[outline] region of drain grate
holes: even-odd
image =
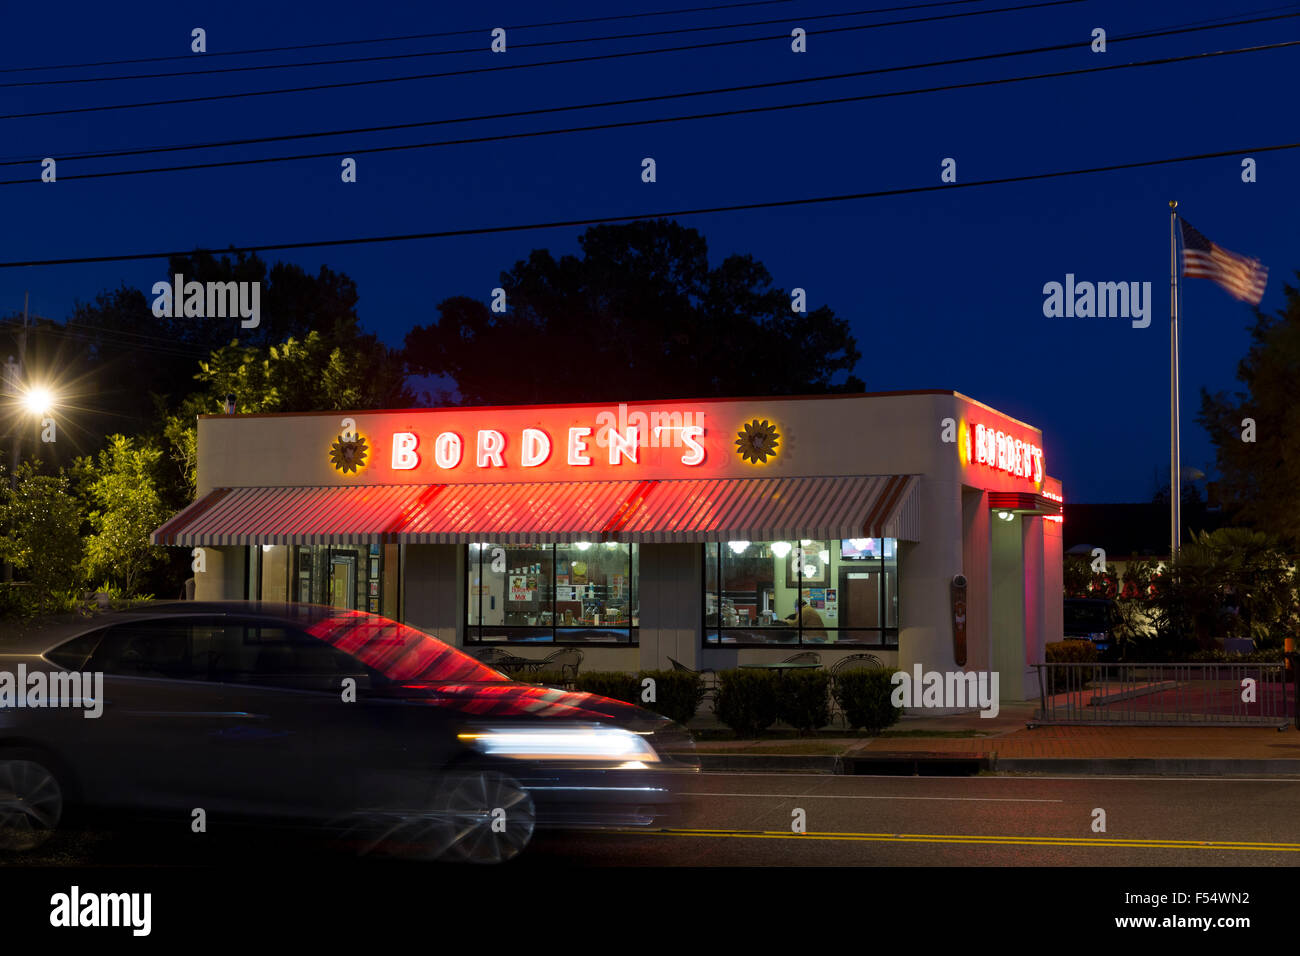
[[[969,754],[895,753],[845,758],[847,773],[854,775],[932,776],[972,776],[992,768],[993,760],[990,754]]]

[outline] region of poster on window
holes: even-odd
[[[523,575],[511,575],[509,579],[510,601],[527,601],[531,599],[531,594],[527,586],[528,578]]]

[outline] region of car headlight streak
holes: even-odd
[[[573,760],[603,762],[618,761],[629,767],[639,767],[645,764],[659,762],[659,756],[641,735],[617,728],[592,727],[564,729],[550,728],[486,728],[459,733],[460,740],[487,755],[519,759],[552,760]]]

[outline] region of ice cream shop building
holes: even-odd
[[[609,405],[449,408],[305,414],[204,416],[198,422],[198,493],[195,502],[153,533],[154,543],[195,549],[196,598],[320,603],[375,612],[415,625],[471,652],[494,644],[531,658],[553,646],[581,646],[584,670],[633,670],[681,664],[696,669],[778,661],[808,649],[828,665],[845,655],[866,653],[901,669],[997,671],[1003,700],[1037,696],[1036,662],[1061,631],[1061,483],[1047,476],[1041,431],[956,392],[921,391],[847,396],[644,402]]]

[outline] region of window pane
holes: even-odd
[[[580,543],[555,546],[556,613],[559,617],[557,623],[566,626],[625,627],[629,625],[632,605],[631,582],[631,546],[623,543],[608,542],[604,543]]]
[[[796,549],[788,542],[756,542],[734,541],[723,544],[720,550],[722,566],[719,615],[721,627],[782,627],[787,628],[796,620],[798,595],[798,565],[793,563]],[[787,577],[792,569],[795,575],[793,579]]]
[[[486,597],[487,588],[482,579],[482,562],[483,552],[480,543],[472,543],[468,545],[467,560],[467,592],[466,596],[467,624],[473,626],[481,624],[480,613],[480,598],[485,606],[487,602]]]
[[[113,675],[191,680],[205,680],[207,676],[207,654],[192,655],[191,626],[187,620],[145,622],[120,625],[110,628],[88,662],[87,669]]]
[[[898,562],[895,539],[883,539],[883,585],[886,626],[896,629],[899,625],[898,590]]]
[[[719,609],[719,547],[718,543],[706,543],[704,547],[704,570],[705,574],[704,617],[705,637],[706,641],[716,641],[718,637],[717,629],[720,624]]]
[[[282,603],[289,601],[288,582],[288,570],[289,550],[288,546],[276,545],[261,545],[261,600]]]
[[[482,577],[487,590],[482,599],[482,623],[513,626],[550,626],[553,616],[553,546],[521,544],[505,545],[488,543],[480,546],[486,549],[483,553]]]

